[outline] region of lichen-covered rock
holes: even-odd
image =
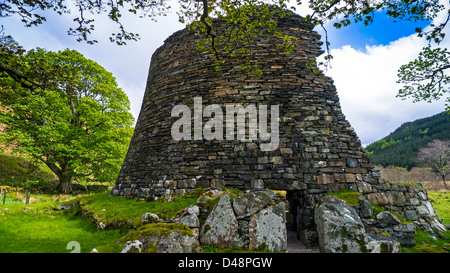
[[[188,214],[183,216],[182,216],[178,219],[178,223],[187,225],[190,228],[199,228],[200,226],[200,222],[198,218],[195,214],[191,215],[192,214]]]
[[[411,247],[416,245],[416,242],[414,237],[416,229],[415,225],[413,224],[399,224],[385,229],[386,232],[390,234],[392,238],[399,242],[402,246],[407,247]]]
[[[286,251],[287,247],[287,237],[286,222],[285,203],[281,201],[278,205],[269,207],[260,211],[251,217],[248,225],[249,235],[249,250],[267,250],[281,252]]]
[[[265,207],[270,204],[276,193],[272,191],[268,190],[262,191],[253,191],[242,194],[234,199],[233,204],[233,208],[236,215],[237,219],[248,217],[254,214]]]
[[[422,201],[420,206],[417,207],[417,211],[420,217],[429,217],[431,218],[436,216],[436,213],[432,205],[429,201]]]
[[[213,209],[208,206],[210,202],[211,201],[225,194],[225,192],[219,189],[211,188],[200,196],[198,197],[197,202],[196,200],[198,206],[205,210]]]
[[[378,214],[377,214],[376,218],[377,222],[380,227],[385,227],[392,226],[396,225],[401,224],[401,221],[395,216],[391,213],[387,211],[385,211]]]
[[[367,237],[368,237],[369,241],[366,246],[367,246],[367,249],[368,253],[399,253],[400,251],[400,243],[397,241],[388,236],[378,235],[370,233],[366,233]]]
[[[239,237],[238,230],[238,223],[231,205],[229,196],[225,194],[221,196],[213,209],[207,218],[201,229],[200,236],[200,242],[205,245],[212,245],[221,248],[229,248],[235,246],[242,246],[243,244]]]
[[[151,223],[155,223],[159,220],[159,216],[157,214],[149,212],[145,213],[141,216],[141,221],[142,225],[145,225]]]
[[[143,244],[139,240],[135,240],[133,241],[127,241],[121,252],[122,253],[139,253],[141,252],[143,248]]]
[[[161,238],[158,242],[157,249],[157,253],[197,253],[202,251],[199,242],[193,237],[189,236],[185,234],[181,234],[179,230],[175,230],[175,231],[169,234],[169,236]]]
[[[317,228],[319,243],[319,248],[322,253],[354,253],[367,252],[367,246],[368,240],[365,234],[365,229],[363,224],[355,209],[350,206],[342,200],[333,196],[326,196],[321,199],[322,203],[316,207],[314,211],[315,215],[314,217]]]
[[[177,219],[177,222],[181,224],[186,225],[190,228],[199,228],[200,226],[200,221],[198,217],[200,213],[199,207],[197,206],[192,205],[185,209],[180,218]]]
[[[142,245],[140,252],[147,253],[196,253],[202,251],[200,244],[191,231],[187,226],[176,223],[154,223],[142,226],[136,230],[132,231],[120,239],[118,243],[124,243],[126,246],[131,244],[131,242],[137,243],[138,240]],[[128,247],[132,250],[132,245]]]
[[[388,212],[378,214],[376,219],[365,219],[365,222],[380,226],[381,220],[381,226],[390,228],[388,230],[396,236],[387,236],[366,232],[365,227],[356,210],[344,201],[334,196],[326,196],[321,199],[322,203],[315,208],[315,220],[319,241],[319,247],[321,252],[328,253],[398,253],[400,250],[400,239],[408,245],[411,239],[411,233],[413,242],[415,228],[413,224],[405,225],[401,225],[399,220],[395,216]]]

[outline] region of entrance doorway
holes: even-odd
[[[316,230],[314,220],[314,209],[315,199],[313,195],[307,195],[298,190],[296,191],[286,191],[286,199],[288,203],[288,208],[286,214],[286,221],[288,236],[288,248],[293,252],[318,252],[318,243]]]

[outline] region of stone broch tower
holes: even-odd
[[[348,189],[360,192],[373,202],[384,205],[404,205],[409,193],[416,191],[408,187],[392,190],[391,185],[380,180],[378,171],[374,170],[356,134],[342,112],[336,90],[332,80],[321,72],[317,74],[306,66],[323,53],[319,34],[298,15],[292,14],[285,17],[276,19],[280,32],[296,37],[295,47],[289,55],[276,46],[283,44],[280,38],[270,37],[262,38],[252,45],[252,60],[260,64],[262,76],[247,73],[239,67],[248,60],[240,58],[228,59],[219,72],[214,69],[212,56],[198,51],[196,44],[199,38],[194,32],[184,29],[171,35],[152,57],[145,94],[133,137],[116,183],[111,195],[129,198],[145,198],[150,200],[163,196],[181,195],[199,187],[204,188],[224,185],[243,189],[264,188],[287,191],[291,209],[300,238],[305,242],[316,240],[313,213],[314,204],[327,192]],[[264,151],[260,149],[261,140],[246,141],[234,140],[173,140],[170,129],[177,119],[170,116],[175,105],[186,105],[194,112],[194,97],[201,97],[203,106],[216,104],[225,109],[225,105],[279,105],[279,147],[272,151]],[[408,207],[398,207],[404,210]]]

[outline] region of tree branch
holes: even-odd
[[[209,9],[208,0],[202,0],[203,6],[203,12],[200,18],[200,21],[205,25],[206,29],[206,34],[211,37],[211,47],[213,51],[216,58],[216,59],[220,59],[219,53],[218,52],[215,46],[215,41],[217,37],[213,30],[212,26],[208,23],[207,19],[209,16]]]
[[[35,83],[25,76],[18,72],[10,68],[5,66],[0,62],[0,72],[4,72],[7,74],[17,82],[23,87],[29,89],[34,89],[39,87],[41,86]]]

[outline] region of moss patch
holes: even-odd
[[[136,226],[140,226],[140,219],[143,214],[147,212],[152,212],[157,214],[160,219],[167,220],[181,214],[183,210],[191,205],[195,205],[197,198],[195,195],[176,197],[171,201],[160,200],[149,202],[132,199],[127,199],[120,197],[114,197],[110,195],[110,191],[105,192],[80,198],[79,200],[80,204],[83,208],[83,213],[88,214],[99,221],[103,221],[107,223],[114,223],[126,222]]]
[[[145,238],[150,239],[148,245],[144,246],[144,252],[149,253],[156,253],[158,244],[157,243],[160,238],[167,238],[172,232],[178,231],[181,235],[185,235],[193,237],[192,232],[187,225],[183,225],[178,223],[153,223],[142,226],[136,230],[130,232],[119,240],[117,243],[120,250],[122,250],[127,241],[131,241],[138,240]]]
[[[359,206],[360,194],[360,193],[347,189],[344,190],[336,192],[330,192],[326,195],[331,195],[343,200],[349,205],[352,206]]]
[[[414,248],[419,250],[425,253],[449,253],[440,247],[432,245],[418,245],[420,246],[415,246]]]

